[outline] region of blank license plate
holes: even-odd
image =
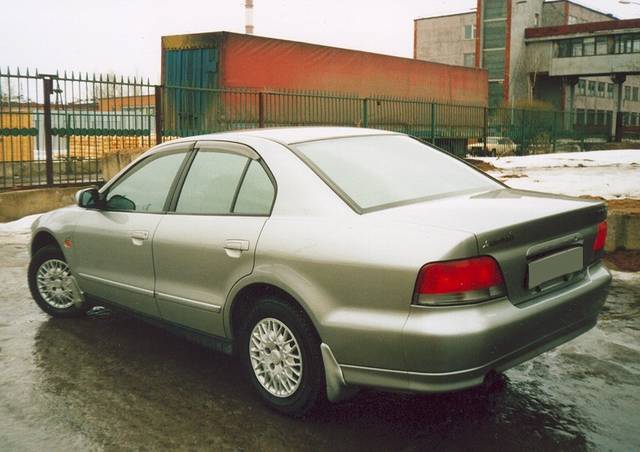
[[[582,270],[583,266],[583,251],[582,247],[574,247],[536,260],[528,264],[528,289],[536,287],[545,282],[562,276]]]

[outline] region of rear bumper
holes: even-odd
[[[481,384],[489,372],[501,372],[570,340],[592,328],[596,323],[598,314],[605,300],[611,277],[606,268],[599,263],[589,268],[585,279],[556,293],[541,296],[525,307],[515,306],[506,298],[472,306],[440,308],[413,306],[403,331],[403,345],[407,370],[392,370],[346,365],[340,365],[346,384],[416,392],[442,392],[463,389]]]

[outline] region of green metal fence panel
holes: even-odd
[[[0,189],[53,185],[96,183],[102,182],[99,161],[109,153],[147,148],[155,142],[155,88],[149,82],[138,78],[125,78],[121,76],[68,72],[45,74],[34,71],[7,70],[0,69]]]

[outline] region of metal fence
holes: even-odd
[[[361,97],[329,93],[260,91],[247,89],[206,89],[170,86],[156,86],[137,78],[69,73],[44,74],[36,72],[0,70],[0,189],[102,182],[101,160],[116,152],[133,152],[173,138],[213,132],[264,127],[319,125],[368,127],[408,133],[459,155],[470,153],[489,155],[506,148],[511,152],[521,154],[584,150],[595,144],[609,141],[613,135],[610,115],[581,116],[574,112],[510,109],[448,104],[412,99]],[[640,127],[621,121],[626,127],[623,131],[627,138],[640,140]]]
[[[136,78],[117,77],[113,75],[93,75],[78,73],[65,73],[45,74],[37,72],[0,70],[0,189],[7,188],[88,183],[101,181],[100,160],[108,153],[124,149],[146,148],[156,143],[155,121],[156,97],[156,88],[147,81]]]

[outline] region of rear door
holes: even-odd
[[[153,253],[156,276],[156,295],[161,315],[165,320],[211,334],[224,336],[221,312],[228,292],[238,280],[252,271],[256,246],[261,231],[270,213],[275,193],[275,185],[265,165],[253,150],[243,145],[221,142],[199,142],[187,172],[180,183],[168,214],[160,222],[153,240]]]
[[[160,316],[154,297],[154,277],[152,253],[152,238],[168,205],[168,197],[186,160],[192,144],[182,143],[164,147],[139,162],[105,190],[106,204],[103,209],[88,209],[82,212],[73,235],[74,265],[82,289],[89,294],[151,316]]]

